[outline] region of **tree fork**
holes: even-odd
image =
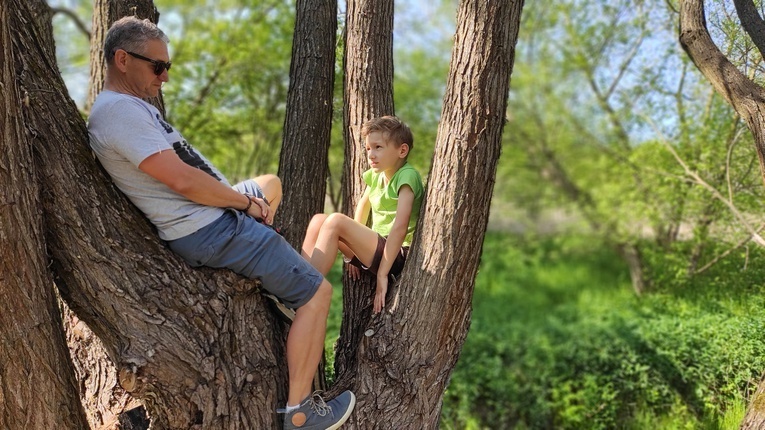
[[[6,10],[18,15],[11,18],[13,69],[25,71],[15,83],[28,102],[23,125],[30,133],[37,169],[46,175],[40,181],[40,200],[46,220],[46,235],[54,276],[61,281],[61,294],[74,311],[98,336],[117,367],[134,367],[138,380],[143,383],[138,394],[143,398],[156,428],[190,428],[243,429],[274,426],[278,418],[274,410],[286,401],[287,373],[284,350],[285,325],[266,307],[267,299],[256,293],[257,285],[227,271],[192,270],[162,244],[146,219],[127,200],[100,170],[88,146],[86,126],[65,88],[51,51],[40,44],[28,1],[12,0]],[[25,211],[39,210],[37,205]]]

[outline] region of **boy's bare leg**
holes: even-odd
[[[328,273],[334,262],[339,248],[347,256],[355,255],[365,266],[370,266],[377,248],[378,236],[376,232],[345,215],[337,213],[333,213],[327,217],[321,225],[319,232],[311,251],[306,251],[304,242],[304,256],[308,255],[312,265],[324,275]]]
[[[267,174],[252,178],[260,187],[269,203],[270,208],[274,218],[279,205],[282,199],[282,184],[280,178],[273,174]]]
[[[326,214],[315,214],[312,218],[307,229],[301,250],[301,254],[309,263],[321,228],[328,215]]]
[[[289,391],[287,405],[296,406],[310,394],[314,375],[323,354],[327,320],[332,292],[332,288],[326,278],[309,302],[297,309],[295,318],[289,332],[287,342],[287,358],[289,373]]]

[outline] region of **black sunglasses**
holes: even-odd
[[[129,51],[124,51],[128,54],[136,58],[149,62],[154,65],[154,71],[153,69],[154,74],[158,76],[162,74],[166,70],[170,70],[172,63],[170,62],[165,62],[149,58]]]

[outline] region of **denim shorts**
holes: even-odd
[[[225,211],[224,215],[196,232],[181,238],[168,242],[170,248],[194,267],[204,266],[216,268],[227,268],[247,278],[260,280],[264,289],[277,297],[288,307],[295,309],[307,303],[314,295],[323,280],[323,276],[292,248],[286,240],[271,228],[264,225],[242,212],[231,209]]]
[[[243,194],[249,194],[261,198],[265,198],[264,194],[262,190],[258,184],[252,179],[249,179],[238,183],[232,187],[234,189]]]

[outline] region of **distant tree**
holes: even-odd
[[[700,71],[709,81],[718,93],[730,104],[746,123],[753,136],[760,167],[761,176],[765,182],[765,88],[751,79],[737,68],[715,44],[707,27],[703,0],[682,0],[680,7],[680,16],[679,39],[683,47]],[[742,26],[757,48],[761,56],[765,56],[765,24],[752,0],[735,0],[736,9]],[[765,379],[763,379],[751,399],[742,429],[756,429],[765,427]]]

